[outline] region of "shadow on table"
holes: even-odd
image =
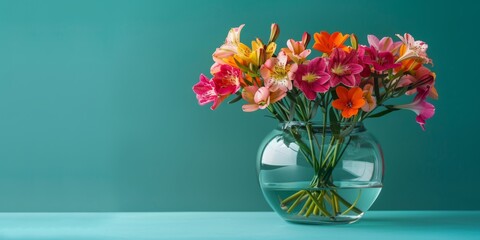
[[[366,216],[357,223],[354,224],[359,226],[386,227],[393,227],[424,228],[426,227],[437,228],[445,227],[449,229],[473,229],[479,232],[480,226],[480,216],[478,213],[460,212],[449,212],[435,213],[423,212],[425,213],[413,214],[397,214],[389,216],[388,215],[382,216]]]

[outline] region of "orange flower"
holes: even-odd
[[[349,118],[357,114],[359,109],[364,106],[366,102],[363,98],[363,93],[362,89],[358,87],[354,87],[348,90],[348,89],[342,86],[337,86],[336,91],[337,95],[339,98],[333,101],[332,106],[337,109],[341,111],[344,118]]]
[[[348,52],[348,47],[343,45],[343,44],[347,39],[350,36],[347,34],[343,35],[343,34],[339,32],[335,32],[330,35],[328,32],[322,31],[322,32],[314,34],[315,43],[313,46],[313,48],[329,55],[331,54],[334,48],[339,48]]]

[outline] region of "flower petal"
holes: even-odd
[[[254,98],[256,91],[257,93],[258,87],[254,86],[248,86],[244,88],[242,92],[242,98],[249,103],[255,103]]]
[[[348,108],[343,111],[342,112],[342,116],[346,118],[349,118],[357,114],[358,113],[358,109],[356,108]]]
[[[367,35],[368,42],[370,46],[372,46],[378,50],[379,48],[379,39],[374,35]]]
[[[337,99],[332,102],[332,106],[337,109],[343,111],[346,107],[347,106],[345,101],[344,101],[340,99]]]
[[[267,102],[268,98],[269,100],[270,93],[269,89],[265,87],[262,87],[258,89],[254,96],[254,100],[257,104],[261,102]]]
[[[338,86],[336,89],[337,96],[340,97],[338,98],[344,101],[348,101],[349,98],[348,93],[349,92],[348,89],[342,86]]]
[[[366,103],[366,101],[362,98],[363,99],[358,99],[352,100],[352,108],[362,108]]]
[[[362,99],[363,97],[363,92],[361,88],[357,87],[354,87],[349,90],[348,91],[348,99],[352,100],[353,102],[353,100]]]
[[[242,106],[242,110],[245,112],[251,112],[255,111],[259,109],[259,106],[256,104],[245,104]]]

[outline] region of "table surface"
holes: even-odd
[[[0,239],[43,239],[56,240],[83,239],[87,240],[110,239],[217,239],[221,240],[236,239],[296,239],[423,239],[480,239],[480,211],[370,211],[359,222],[348,225],[302,225],[285,222],[273,212],[180,212],[126,213],[0,213]]]

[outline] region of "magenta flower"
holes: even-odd
[[[215,92],[219,95],[228,95],[236,93],[240,88],[240,81],[242,77],[242,73],[240,69],[233,67],[229,65],[221,65],[218,72],[215,73],[212,81],[214,82]]]
[[[314,100],[316,97],[316,93],[323,93],[327,92],[330,88],[330,83],[329,81],[330,77],[326,70],[327,65],[324,58],[317,57],[315,58],[307,64],[298,65],[298,67],[294,75],[294,85],[302,91],[309,100]]]
[[[375,70],[380,72],[391,69],[401,66],[401,64],[397,63],[395,63],[394,57],[392,53],[388,51],[379,52],[377,49],[372,46],[370,48],[362,47],[365,51],[365,53],[363,59],[363,63],[369,64],[372,65]]]
[[[372,35],[367,35],[369,45],[374,48],[378,51],[381,52],[389,52],[393,54],[398,51],[399,47],[403,44],[399,41],[395,43],[391,37],[383,37],[380,41],[376,36]]]
[[[394,106],[392,107],[399,109],[407,109],[411,110],[417,114],[416,121],[421,127],[424,131],[425,130],[424,126],[426,122],[425,121],[433,116],[435,112],[435,108],[433,104],[426,102],[425,100],[428,95],[430,91],[430,86],[426,86],[421,88],[417,88],[418,93],[415,97],[413,102],[409,104],[400,105]]]
[[[193,86],[193,90],[196,94],[197,99],[200,105],[204,105],[210,102],[214,102],[212,106],[211,107],[212,110],[215,110],[220,104],[223,100],[229,96],[227,95],[221,96],[216,93],[215,88],[214,82],[207,78],[205,75],[201,74],[199,82]]]
[[[331,76],[331,86],[333,87],[341,83],[349,87],[359,86],[361,78],[360,74],[364,68],[358,63],[358,55],[356,50],[352,50],[348,53],[341,49],[335,48],[331,56],[330,55],[329,65],[328,69]]]

